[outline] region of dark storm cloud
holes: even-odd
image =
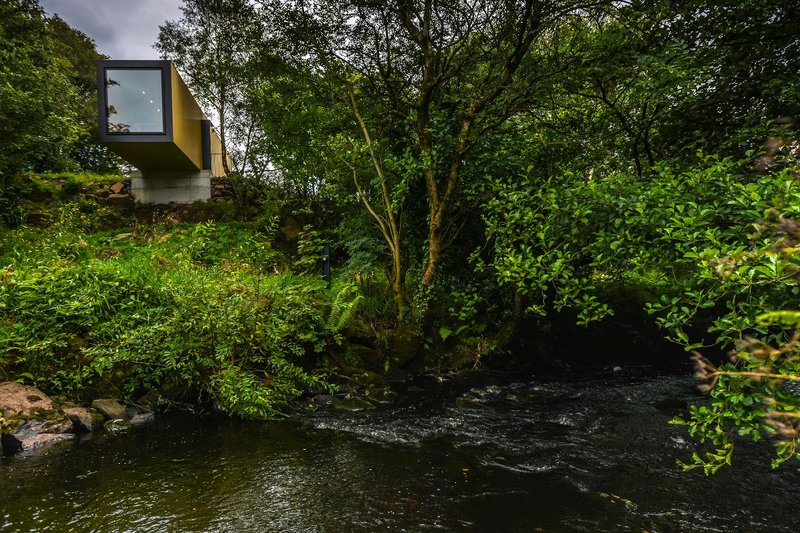
[[[158,35],[158,26],[169,20],[177,19],[180,15],[179,6],[182,0],[41,0],[40,3],[48,14],[57,14],[69,24],[95,40],[99,52],[108,55],[113,59],[158,59],[158,54],[152,47]]]

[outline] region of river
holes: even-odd
[[[0,532],[128,531],[145,532],[188,531],[363,532],[383,531],[638,532],[800,532],[800,475],[791,464],[776,472],[769,469],[770,445],[738,444],[733,466],[708,479],[701,472],[681,473],[675,459],[688,458],[695,447],[682,428],[668,425],[668,420],[700,396],[688,374],[627,367],[621,371],[601,370],[571,375],[569,379],[544,378],[475,384],[421,377],[399,388],[398,401],[371,411],[345,412],[319,408],[279,422],[253,423],[206,417],[162,416],[152,425],[123,435],[94,437],[33,454],[5,457],[0,464]]]

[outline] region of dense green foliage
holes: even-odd
[[[678,425],[688,425],[689,433],[714,448],[702,454],[695,452],[690,463],[679,462],[686,471],[701,467],[706,474],[715,473],[724,466],[731,464],[737,435],[759,441],[765,434],[773,437],[777,448],[771,467],[776,468],[789,459],[800,460],[800,425],[798,421],[800,410],[800,390],[798,386],[800,367],[798,352],[799,333],[795,333],[781,342],[768,344],[752,337],[737,340],[729,362],[718,367],[695,351],[694,358],[698,379],[705,381],[701,388],[709,392],[711,401],[706,405],[692,405],[688,420],[677,416],[671,423]],[[759,316],[758,325],[777,329],[798,328],[800,324],[800,313],[796,311],[776,311]]]
[[[512,285],[529,298],[529,310],[545,314],[548,308],[576,307],[579,321],[585,324],[614,312],[601,298],[602,287],[634,283],[647,287],[651,300],[643,303],[674,341],[694,348],[721,343],[727,345],[753,325],[762,310],[779,308],[800,293],[796,278],[800,266],[792,250],[774,248],[777,222],[800,217],[800,190],[794,165],[762,173],[751,171],[751,162],[701,155],[693,166],[677,171],[667,164],[658,165],[645,183],[626,173],[588,182],[569,174],[532,186],[530,178],[491,183],[494,198],[487,203],[485,213],[487,232],[495,244],[493,262],[480,266],[493,268],[499,282]],[[689,340],[687,328],[697,320],[708,325],[709,336]]]
[[[114,171],[120,161],[96,143],[96,100],[95,61],[104,57],[97,53],[92,40],[57,17],[47,18],[35,0],[10,0],[0,3],[0,187],[6,188],[19,171],[32,169],[53,171],[82,168],[89,170]],[[10,202],[0,189],[0,207]]]
[[[477,261],[479,268],[492,271],[500,283],[511,285],[526,298],[528,311],[543,315],[567,308],[573,309],[580,324],[602,319],[615,311],[608,298],[618,290],[638,287],[639,301],[673,341],[689,349],[736,346],[732,362],[721,366],[710,388],[712,404],[693,406],[689,419],[676,422],[689,425],[691,433],[719,448],[702,456],[696,454],[687,468],[703,467],[707,474],[730,462],[736,434],[757,440],[775,432],[776,421],[783,432],[774,467],[796,454],[795,418],[800,412],[797,396],[782,387],[798,375],[797,338],[786,344],[792,323],[760,318],[763,312],[791,309],[800,292],[800,257],[796,248],[798,232],[795,220],[800,219],[800,188],[797,181],[798,168],[793,156],[787,165],[776,165],[765,173],[752,171],[752,160],[739,161],[703,156],[693,165],[677,173],[666,164],[658,165],[645,183],[625,173],[599,181],[584,182],[569,174],[534,188],[527,180],[493,183],[494,196],[484,213],[488,235],[496,242],[492,262]],[[697,362],[714,367],[698,354]],[[700,376],[712,379],[707,368]],[[797,146],[787,143],[793,155]]]
[[[208,222],[190,226],[133,226],[129,230],[97,231],[110,214],[108,208],[96,208],[91,204],[64,203],[52,226],[43,232],[23,229],[3,233],[0,297],[0,379],[22,377],[46,388],[80,396],[110,392],[132,398],[151,390],[194,392],[215,399],[223,411],[249,418],[272,417],[302,390],[326,386],[320,375],[314,373],[306,354],[321,354],[341,341],[338,335],[358,301],[347,286],[338,285],[326,291],[324,282],[295,277],[285,269],[283,255],[272,250],[269,235],[241,224]]]
[[[0,3],[0,186],[5,185],[17,171],[31,165],[56,165],[63,161],[77,135],[76,110],[78,103],[77,92],[69,80],[65,61],[54,53],[43,14],[37,3],[31,0],[10,0]]]

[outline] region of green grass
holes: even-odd
[[[116,182],[126,180],[125,176],[121,174],[100,174],[92,172],[65,172],[47,173],[29,174],[29,177],[36,181],[51,182],[58,182],[75,181],[86,187],[95,184],[103,184],[110,185]]]

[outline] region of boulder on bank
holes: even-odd
[[[357,384],[366,387],[384,388],[387,385],[383,377],[379,374],[375,372],[365,370],[361,373],[352,376],[352,381]]]
[[[74,438],[72,431],[73,423],[65,413],[54,406],[52,400],[37,388],[13,382],[0,383],[0,413],[4,421],[0,437],[3,452],[8,453],[35,449],[51,444]]]
[[[158,391],[151,391],[141,397],[133,404],[138,408],[139,412],[146,413],[154,413],[158,407],[162,397]]]
[[[22,418],[34,416],[42,416],[56,409],[55,408],[51,399],[37,388],[20,384],[15,382],[5,382],[0,384],[0,412],[5,419],[10,420],[16,417]]]
[[[130,418],[124,406],[114,399],[97,399],[92,402],[91,407],[103,415],[107,420],[124,419]]]
[[[97,431],[104,428],[111,434],[123,432],[134,426],[141,426],[152,422],[155,418],[152,413],[141,414],[137,408],[126,408],[115,399],[103,399],[93,400],[91,408],[82,407],[67,403],[63,404],[56,403],[39,389],[14,382],[0,383],[0,454],[31,450],[75,438],[76,433]]]
[[[346,351],[350,359],[357,361],[356,365],[363,368],[375,370],[382,369],[385,361],[385,356],[371,347],[361,344],[352,342],[346,346]]]

